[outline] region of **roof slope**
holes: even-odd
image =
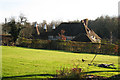
[[[72,41],[76,41],[85,42],[91,42],[91,41],[87,35],[83,33],[81,33],[77,35]]]
[[[58,32],[59,34],[61,30],[65,30],[65,31],[64,35],[69,36],[75,36],[79,34],[80,33],[86,33],[85,28],[82,23],[61,23],[56,29],[53,34],[54,36],[58,36]]]

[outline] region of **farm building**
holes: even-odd
[[[59,34],[60,34],[63,29],[64,33],[63,35],[65,36],[66,40],[78,41],[83,42],[87,42],[100,43],[101,42],[101,38],[91,29],[87,27],[88,23],[88,19],[83,19],[85,20],[81,20],[81,22],[77,23],[79,22],[70,22],[66,23],[66,22],[60,24],[51,35],[48,36],[48,39],[51,40],[57,40],[61,38]]]

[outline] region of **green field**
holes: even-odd
[[[117,69],[102,68],[95,66],[90,66],[89,69],[87,69],[88,65],[94,56],[96,54],[80,53],[75,53],[60,51],[51,50],[33,49],[18,47],[14,47],[2,46],[2,76],[5,77],[30,77],[34,78],[39,77],[44,78],[48,77],[52,77],[52,75],[56,74],[56,70],[58,70],[62,67],[66,67],[70,68],[73,67],[74,64],[76,64],[80,63],[80,67],[86,71],[88,71],[88,74],[91,74],[101,76],[110,77],[116,75],[118,75],[118,56],[102,55],[97,55],[93,63],[99,64],[102,63],[108,63],[106,64],[114,63]],[[82,58],[86,60],[85,62],[82,62]]]

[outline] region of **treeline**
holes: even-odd
[[[33,39],[33,38],[36,33],[35,34],[35,29],[34,27],[36,22],[30,23],[24,15],[20,15],[18,20],[15,20],[15,18],[10,18],[8,22],[8,19],[5,19],[5,23],[2,26],[2,34],[11,34],[11,35],[13,38],[14,43],[16,41],[18,37],[23,37],[29,39]],[[117,17],[101,16],[94,20],[89,20],[88,23],[88,27],[90,27],[92,29],[103,39],[114,42],[119,39],[120,39],[120,38],[118,38],[119,33],[118,32],[118,17]],[[38,25],[40,33],[43,33],[44,31],[44,25],[48,26],[47,27],[47,32],[51,32],[54,24],[56,28],[61,22],[62,24],[62,21],[52,21],[49,23],[48,24],[45,20],[41,23],[38,23]],[[69,21],[72,22],[81,22],[80,20],[76,20],[74,21]]]
[[[89,25],[88,26],[92,29],[103,39],[113,40],[113,42],[117,40],[118,38],[118,17],[112,17],[106,16],[103,16],[99,17],[97,19],[93,20],[89,20]]]
[[[63,21],[52,21],[49,23],[48,24],[46,20],[42,20],[44,21],[40,23],[34,22],[30,23],[30,21],[29,23],[27,19],[24,15],[20,15],[18,20],[16,20],[16,19],[12,17],[10,19],[6,19],[5,17],[5,23],[2,24],[2,34],[10,34],[12,37],[14,43],[17,39],[17,38],[22,37],[29,39],[33,39],[36,34],[37,36],[36,31],[35,24],[39,25],[38,26],[38,28],[41,34],[42,33],[46,31],[44,31],[44,27],[46,24],[47,32],[51,32],[54,25],[56,27]]]

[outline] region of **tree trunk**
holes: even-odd
[[[112,44],[113,39],[112,32],[111,30],[110,35],[110,44]]]

